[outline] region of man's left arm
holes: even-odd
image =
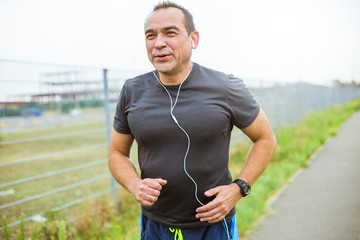
[[[266,167],[276,148],[277,142],[268,119],[262,109],[252,124],[241,130],[254,142],[249,152],[244,166],[238,176],[238,177],[251,185],[259,177]],[[213,223],[221,221],[233,208],[242,196],[240,192],[240,188],[237,184],[233,183],[232,184],[213,188],[205,192],[205,195],[209,197],[216,195],[215,199],[207,204],[197,209],[196,217],[201,219],[201,221]]]

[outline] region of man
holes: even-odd
[[[146,19],[145,26],[145,38],[148,57],[156,70],[127,81],[122,89],[115,115],[109,150],[109,167],[115,179],[133,194],[142,207],[141,224],[141,239],[239,239],[235,219],[235,204],[250,192],[250,186],[264,170],[276,147],[276,140],[266,116],[240,79],[201,66],[191,61],[192,50],[198,46],[199,34],[195,29],[191,14],[181,6],[170,2],[164,2],[157,5]],[[253,145],[247,156],[246,162],[237,179],[233,182],[228,167],[228,160],[230,136],[233,125],[237,126],[253,141]],[[130,149],[134,139],[138,142],[138,154],[141,177],[137,173],[129,158]]]

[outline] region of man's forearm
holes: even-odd
[[[259,139],[254,142],[249,152],[244,166],[240,173],[239,172],[238,178],[242,179],[252,185],[258,177],[259,177],[266,167],[269,161],[275,150],[276,146],[276,140],[273,135],[267,138]]]
[[[134,195],[135,186],[137,182],[141,180],[141,179],[137,173],[135,167],[131,161],[128,157],[118,152],[114,151],[109,153],[109,168],[113,176],[116,180],[117,182],[123,186],[130,192]]]

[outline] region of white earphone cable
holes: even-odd
[[[178,100],[181,88],[183,84],[190,74],[192,70],[192,67],[189,72],[182,82],[180,83],[176,96],[175,101],[173,106],[173,101],[171,95],[165,86],[156,75],[155,71],[151,71],[159,83],[161,85],[168,95],[170,99],[170,106],[171,104],[170,110],[170,114],[176,124],[184,133],[186,135],[188,144],[187,143],[187,148],[186,152],[184,156],[184,161],[183,167],[184,171],[189,178],[194,183],[195,189],[194,194],[197,201],[201,206],[205,205],[199,200],[198,195],[198,186],[196,182],[187,171],[186,166],[187,157],[190,149],[190,138],[188,134],[184,129],[178,122],[178,121],[174,115],[173,112]],[[226,228],[226,235],[227,233],[228,240],[231,240],[227,224],[225,219],[224,217],[223,221]]]
[[[188,172],[186,168],[186,164],[187,158],[190,148],[191,143],[190,142],[190,138],[188,134],[185,130],[178,122],[176,118],[173,113],[173,111],[177,103],[179,96],[181,88],[183,84],[190,74],[192,69],[191,67],[191,69],[187,75],[184,79],[179,85],[174,104],[171,96],[168,90],[156,75],[154,71],[152,72],[159,83],[161,85],[168,95],[170,99],[170,103],[171,107],[170,109],[170,113],[174,121],[179,128],[183,131],[187,138],[187,143],[188,141],[186,152],[184,156],[184,163],[183,167],[186,174],[191,180],[194,183],[195,187],[195,197],[199,204],[201,204],[203,207],[204,205],[199,199],[197,195],[198,191],[198,187],[196,182],[191,176]]]

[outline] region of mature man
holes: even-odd
[[[265,114],[240,79],[201,66],[191,61],[192,50],[198,46],[199,34],[195,29],[192,16],[186,9],[174,3],[164,2],[156,5],[145,21],[145,38],[148,57],[156,70],[126,81],[121,93],[115,116],[109,152],[109,168],[117,181],[133,194],[142,207],[141,222],[141,239],[239,239],[235,219],[235,205],[240,199],[250,193],[250,186],[264,170],[276,147],[276,140]],[[246,162],[237,179],[233,182],[228,167],[229,146],[231,131],[234,125],[239,128],[253,141],[253,145],[247,156]],[[128,156],[134,139],[138,142],[138,159],[141,172],[140,178]]]

